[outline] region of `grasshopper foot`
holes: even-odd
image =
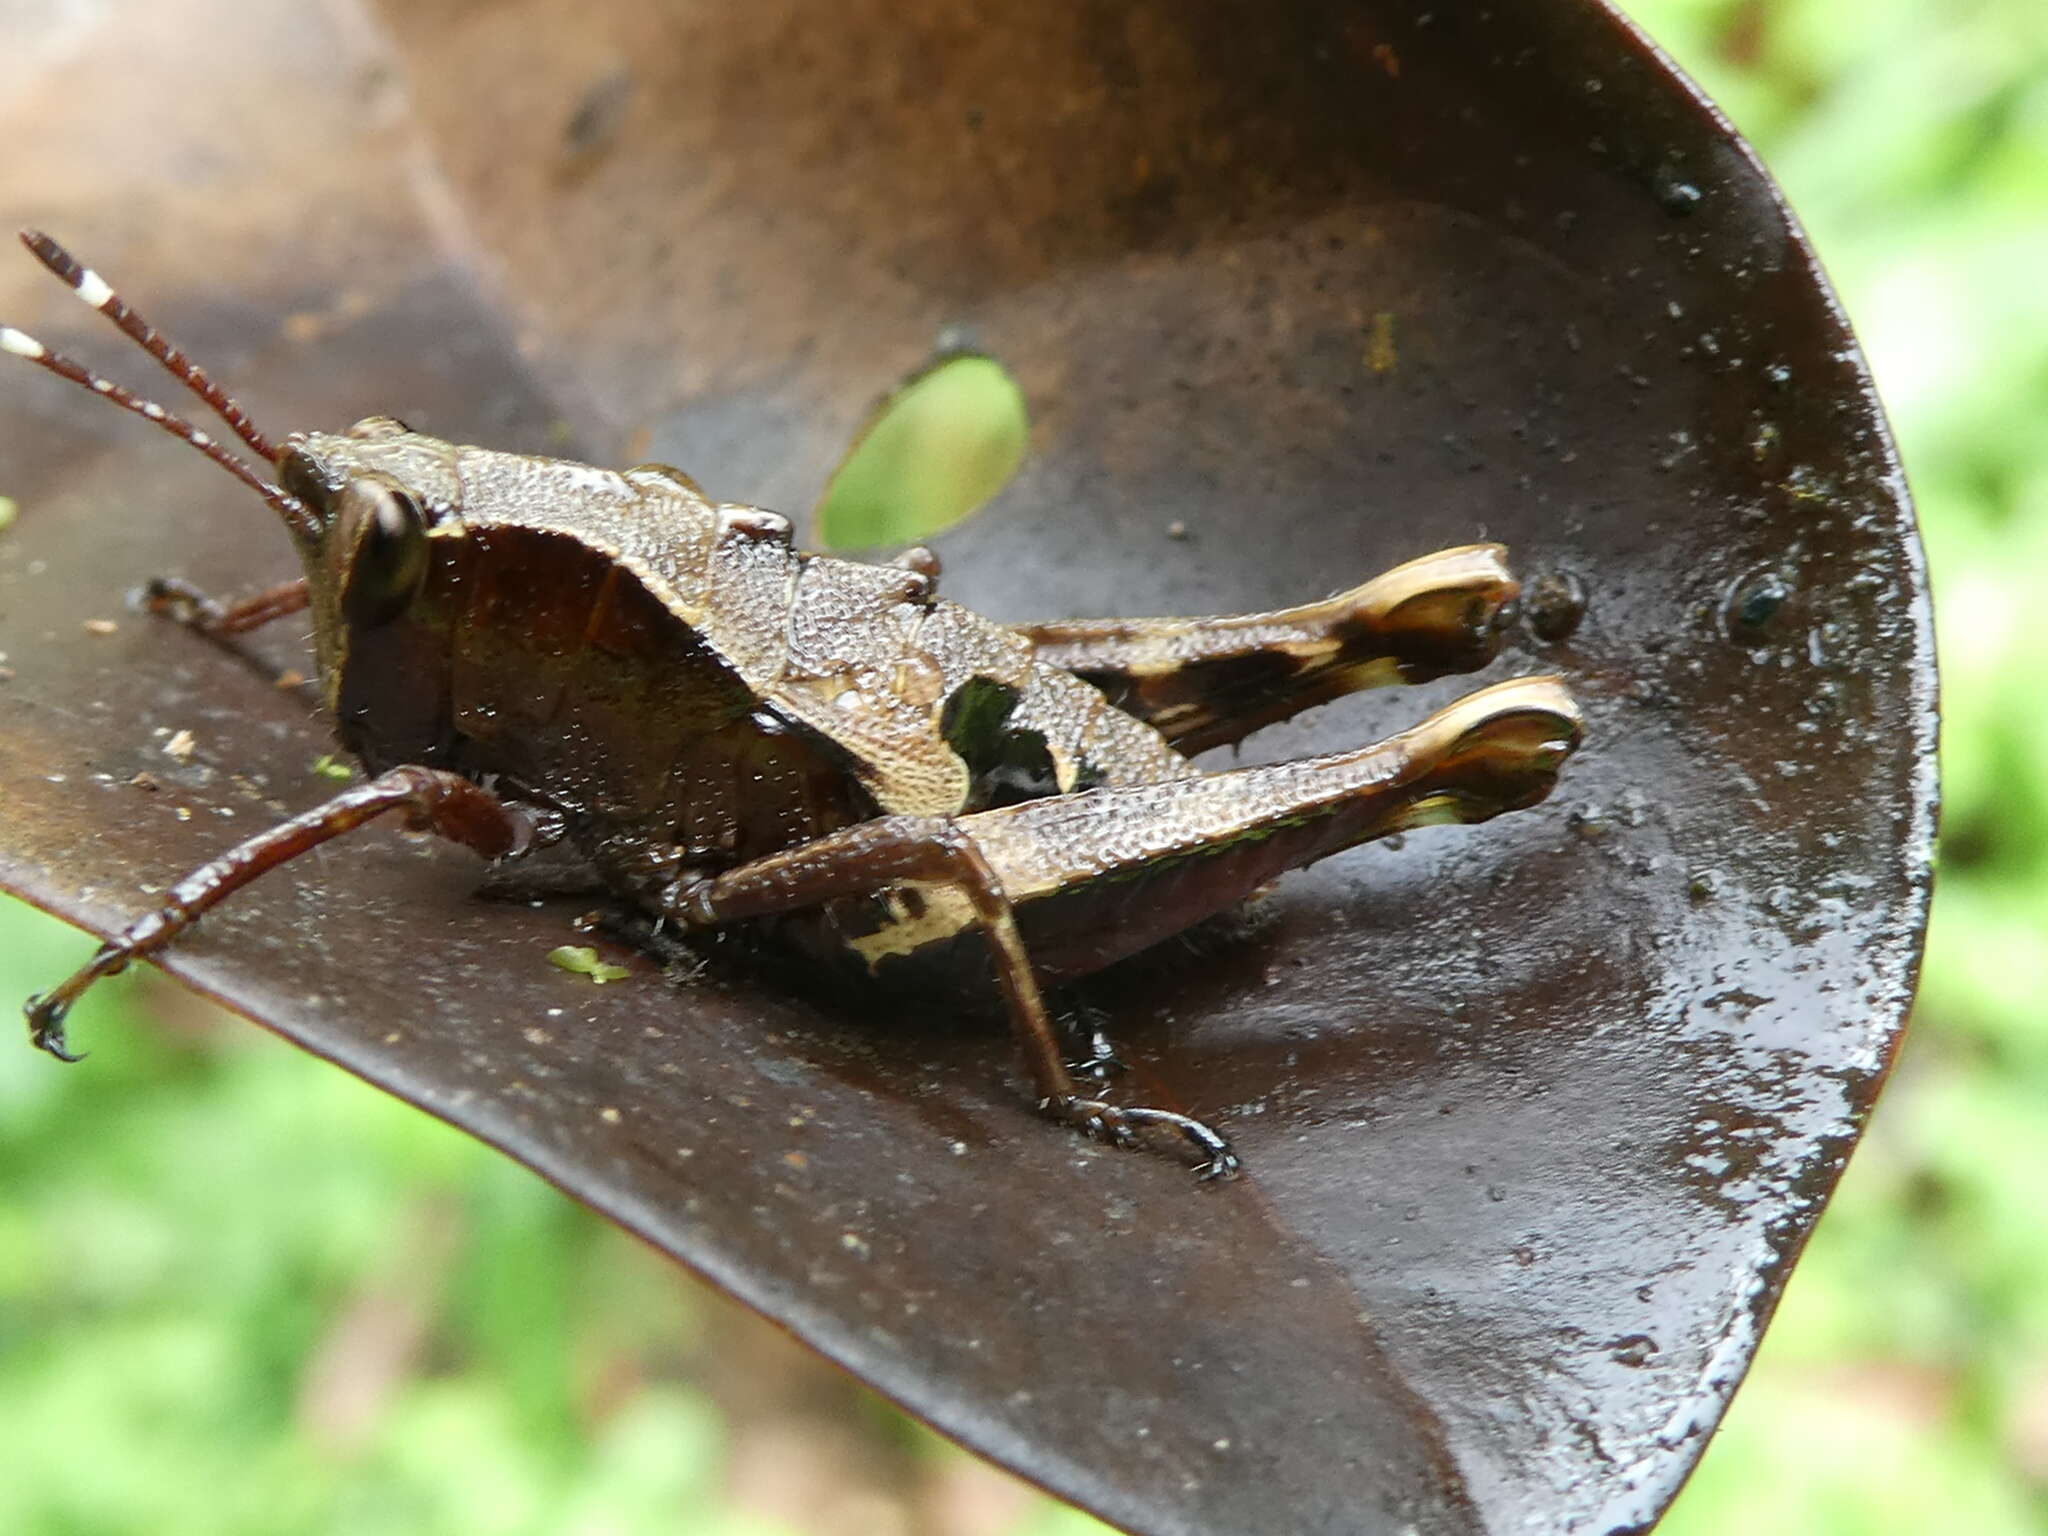
[[[125,968],[130,953],[121,946],[109,944],[102,947],[88,964],[50,992],[30,997],[24,1007],[32,1045],[63,1061],[74,1063],[82,1060],[85,1053],[70,1051],[63,1027],[64,1019],[79,995],[96,980]]]
[[[1066,1061],[1065,1066],[1072,1075],[1090,1080],[1098,1086],[1106,1085],[1115,1076],[1128,1070],[1128,1064],[1110,1052],[1092,1053],[1086,1058]]]
[[[1067,1070],[1076,1076],[1086,1078],[1099,1085],[1106,1083],[1113,1077],[1129,1070],[1127,1063],[1117,1055],[1113,1043],[1101,1029],[1090,1029],[1085,1037],[1071,1041],[1087,1053],[1065,1063]]]
[[[1079,1096],[1044,1100],[1041,1108],[1077,1127],[1086,1134],[1126,1147],[1142,1146],[1144,1129],[1161,1128],[1176,1132],[1200,1154],[1203,1160],[1196,1172],[1204,1182],[1238,1173],[1242,1164],[1226,1139],[1199,1120],[1171,1111],[1142,1107],[1125,1107]]]
[[[161,615],[214,639],[243,634],[282,617],[303,611],[309,604],[309,589],[304,578],[288,581],[225,605],[183,578],[162,576],[151,579],[136,596],[140,606],[149,612]]]
[[[188,581],[172,576],[159,576],[150,579],[138,593],[140,606],[148,612],[204,632],[213,631],[227,611],[222,604]]]
[[[1066,1055],[1063,1064],[1067,1072],[1099,1086],[1106,1084],[1114,1077],[1129,1070],[1128,1063],[1121,1058],[1105,1027],[1110,1015],[1083,999],[1070,997],[1057,1019]]]

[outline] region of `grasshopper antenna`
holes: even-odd
[[[242,407],[212,380],[205,370],[136,312],[92,269],[85,266],[48,235],[31,228],[18,231],[21,242],[44,266],[70,286],[83,302],[101,312],[208,405],[265,464],[275,464],[278,452],[267,436],[257,429]]]
[[[117,384],[95,374],[77,361],[49,349],[30,335],[0,323],[0,350],[19,356],[77,384],[150,421],[194,447],[258,493],[298,534],[308,538],[318,537],[320,525],[303,503],[266,479],[208,435],[155,402],[143,399]]]

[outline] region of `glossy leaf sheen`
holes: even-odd
[[[1522,571],[1576,576],[1591,608],[1569,641],[1521,645],[1495,671],[1564,670],[1587,706],[1589,743],[1549,805],[1480,829],[1434,829],[1284,881],[1254,937],[1133,967],[1092,990],[1136,1068],[1129,1094],[1181,1104],[1229,1128],[1252,1173],[1206,1190],[1168,1159],[1093,1148],[1030,1115],[1000,1026],[940,997],[890,1011],[826,1008],[741,976],[593,984],[547,964],[577,908],[480,902],[465,857],[376,833],[303,862],[209,920],[168,968],[275,1029],[504,1148],[773,1316],[953,1435],[1134,1530],[1165,1532],[1607,1529],[1653,1518],[1701,1449],[1879,1085],[1908,998],[1926,897],[1933,690],[1924,594],[1905,493],[1855,346],[1764,176],[1722,125],[1605,12],[1563,0],[1500,7],[1163,0],[994,9],[950,0],[732,6],[605,0],[391,4],[367,27],[345,6],[180,0],[22,54],[38,72],[6,103],[0,158],[21,210],[73,242],[281,431],[388,411],[449,437],[546,449],[577,433],[603,459],[671,458],[723,497],[807,508],[879,389],[964,332],[1014,368],[1034,411],[1034,453],[1002,506],[941,540],[950,593],[1000,616],[1222,610],[1312,597],[1401,558],[1484,535],[1510,543]],[[6,377],[0,455],[20,516],[0,541],[0,771],[6,884],[102,932],[228,839],[323,796],[321,723],[218,649],[120,612],[123,591],[160,569],[242,592],[290,568],[265,511],[189,451],[27,369]],[[1362,741],[1452,695],[1449,684],[1347,701],[1260,739],[1267,757]],[[0,313],[107,358],[119,340],[23,260],[0,267]],[[275,664],[306,664],[289,631],[256,647]]]

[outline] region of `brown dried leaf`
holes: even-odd
[[[1012,367],[1033,403],[1034,457],[997,506],[943,541],[951,594],[1003,617],[1219,609],[1297,601],[1429,548],[1487,535],[1589,595],[1577,632],[1504,657],[1499,672],[1563,669],[1588,707],[1590,742],[1547,807],[1480,829],[1441,829],[1289,879],[1256,938],[1130,968],[1098,989],[1142,1084],[1229,1127],[1252,1173],[1200,1190],[1171,1161],[1093,1148],[1030,1115],[1001,1032],[945,1003],[883,1020],[725,977],[593,987],[546,964],[572,910],[478,902],[464,858],[376,834],[269,880],[169,957],[168,969],[267,1025],[499,1146],[699,1270],[967,1444],[1143,1532],[1605,1529],[1653,1519],[1700,1452],[1878,1088],[1908,999],[1926,901],[1933,679],[1918,554],[1903,486],[1859,356],[1802,241],[1746,149],[1606,12],[1561,0],[1493,8],[1166,0],[995,8],[944,0],[722,6],[603,0],[242,7],[182,0],[19,40],[0,153],[17,209],[76,244],[280,430],[389,411],[444,435],[543,450],[578,434],[604,457],[673,458],[722,496],[807,508],[870,401],[952,336]],[[235,835],[323,796],[321,723],[218,650],[138,620],[90,640],[76,626],[159,570],[240,592],[286,573],[286,543],[199,458],[45,380],[10,377],[0,442],[18,518],[0,542],[1,879],[100,933]],[[1447,685],[1338,704],[1260,740],[1266,756],[1355,743],[1449,696]],[[0,267],[3,312],[55,342],[114,340],[24,260]],[[272,668],[307,664],[288,634],[261,647]]]

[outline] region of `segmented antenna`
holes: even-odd
[[[317,536],[321,527],[303,503],[263,477],[203,431],[154,402],[139,397],[118,384],[97,375],[78,362],[50,350],[34,338],[9,326],[0,325],[0,351],[17,355],[102,396],[153,423],[196,448],[263,497],[295,531],[309,538]]]
[[[212,380],[205,370],[139,315],[92,269],[83,265],[53,239],[37,230],[23,229],[17,232],[22,243],[44,266],[69,285],[83,302],[102,313],[205,402],[266,465],[276,463],[276,448],[254,424],[241,406]]]

